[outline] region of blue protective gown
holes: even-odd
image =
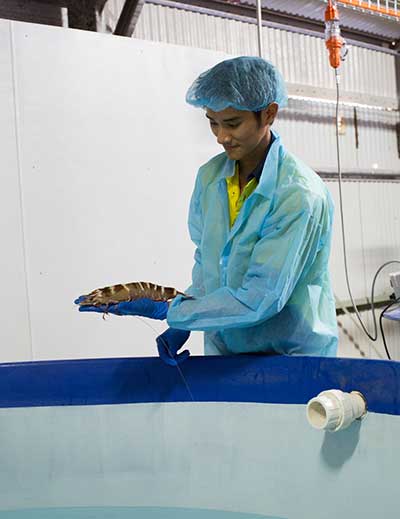
[[[324,183],[309,167],[285,150],[278,135],[273,131],[275,139],[267,156],[258,186],[246,200],[232,228],[230,229],[226,177],[234,175],[235,163],[223,153],[213,158],[200,168],[190,206],[189,227],[191,238],[196,246],[192,283],[186,292],[195,298],[189,300],[180,295],[171,303],[167,318],[170,327],[189,330],[203,330],[205,334],[205,353],[210,355],[256,352],[334,356],[337,348],[337,327],[335,306],[328,269],[333,213],[333,203]]]

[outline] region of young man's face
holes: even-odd
[[[269,128],[273,121],[277,111],[277,105],[273,102],[269,107],[261,112],[259,120],[254,113],[250,111],[237,110],[233,108],[228,108],[219,112],[215,112],[210,109],[206,109],[206,116],[209,120],[211,129],[214,134],[217,138],[217,142],[223,146],[229,158],[233,160],[240,160],[249,156],[269,137]]]

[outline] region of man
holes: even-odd
[[[194,298],[176,297],[169,308],[163,303],[154,303],[154,312],[163,305],[161,315],[166,318],[171,328],[156,339],[160,355],[168,363],[175,364],[185,359],[190,353],[176,354],[193,329],[205,331],[205,353],[224,355],[242,353],[335,355],[337,346],[336,316],[328,269],[333,211],[332,201],[321,179],[301,161],[285,150],[278,135],[271,128],[279,108],[285,105],[287,98],[283,79],[273,65],[263,59],[254,57],[240,57],[224,61],[199,76],[188,91],[186,101],[193,105],[204,108],[212,131],[225,151],[200,167],[190,205],[189,222],[190,235],[196,247],[191,287],[186,291]],[[137,304],[127,303],[131,311],[144,315]]]

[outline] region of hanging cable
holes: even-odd
[[[379,267],[373,279],[371,295],[371,307],[373,318],[373,324],[374,328],[372,334],[364,324],[353,297],[350,285],[348,269],[343,203],[342,186],[342,177],[340,155],[339,133],[340,123],[339,113],[340,97],[340,75],[339,70],[340,64],[345,58],[347,54],[347,50],[345,46],[345,41],[341,36],[339,20],[339,14],[335,0],[328,0],[328,5],[325,12],[325,34],[326,46],[329,52],[329,61],[331,66],[335,71],[336,93],[336,149],[338,174],[339,202],[344,262],[346,285],[355,314],[363,330],[370,340],[376,341],[378,337],[378,331],[374,303],[375,282],[382,269],[391,264],[400,263],[398,260],[389,261]]]
[[[364,333],[363,329],[360,325],[358,321],[348,310],[345,305],[343,301],[342,301],[335,295],[334,295],[336,303],[336,305],[340,307],[355,327],[362,333]],[[373,343],[372,342],[371,346],[375,353],[379,358],[383,358],[383,357],[381,353]],[[350,335],[348,332],[347,335],[349,336],[350,342],[354,343],[356,349],[360,350],[360,347],[356,345],[354,341],[351,340]],[[338,322],[339,326],[340,326],[339,320]]]

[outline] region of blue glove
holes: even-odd
[[[171,328],[168,328],[165,332],[156,338],[157,346],[160,358],[167,364],[172,366],[176,366],[187,359],[191,353],[187,350],[177,354],[178,350],[185,344],[190,335],[190,331]]]
[[[94,306],[79,306],[79,312],[87,312],[110,313],[121,316],[125,315],[140,316],[155,319],[162,320],[166,319],[169,307],[168,302],[160,302],[145,298],[127,302],[122,302],[117,304]],[[85,299],[85,296],[81,296],[75,300],[75,304],[78,304]]]

